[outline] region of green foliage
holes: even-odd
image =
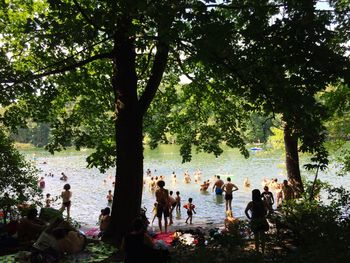
[[[41,197],[41,191],[38,186],[37,179],[37,170],[31,164],[26,161],[22,155],[14,148],[13,143],[1,129],[0,132],[0,208],[4,213],[4,222],[7,216],[9,216],[15,206],[28,202],[38,202]]]
[[[285,262],[326,262],[340,262],[345,260],[349,255],[348,249],[350,240],[350,220],[349,215],[345,213],[349,207],[350,196],[350,192],[342,188],[328,188],[330,204],[326,204],[315,200],[309,201],[307,198],[286,203],[283,208],[285,216],[285,225],[292,230],[293,236],[298,248],[298,254],[288,258]]]
[[[91,243],[87,245],[86,249],[91,255],[89,259],[84,260],[80,261],[84,263],[95,262],[102,262],[108,258],[114,253],[116,252],[116,248],[113,246],[109,244],[101,242],[97,243]]]
[[[282,129],[274,127],[274,128],[271,129],[271,132],[274,134],[269,137],[268,144],[271,145],[272,148],[277,150],[282,149],[284,149],[284,134]]]

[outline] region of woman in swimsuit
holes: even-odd
[[[67,207],[67,220],[69,220],[70,216],[70,212],[71,202],[72,192],[70,190],[70,184],[65,184],[63,188],[66,191],[62,191],[61,195],[62,199],[62,206],[60,210],[63,214],[63,212]]]

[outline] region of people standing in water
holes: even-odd
[[[175,199],[176,201],[176,212],[180,213],[181,211],[181,201],[180,192],[178,191],[177,190]]]
[[[273,213],[275,211],[273,210],[274,198],[272,192],[269,191],[269,187],[267,186],[264,187],[264,192],[262,192],[261,197],[265,203],[266,207],[268,208],[269,214],[269,215]]]
[[[218,174],[216,177],[217,179],[213,186],[212,190],[214,191],[215,190],[216,195],[222,195],[223,190],[222,189],[223,184],[224,186],[224,182],[221,178],[220,180],[220,176]]]
[[[152,226],[153,224],[153,223],[155,219],[157,216],[157,208],[158,204],[159,203],[155,202],[152,210],[153,217],[152,222]]]
[[[254,189],[252,192],[252,201],[249,202],[245,210],[245,214],[250,221],[251,228],[254,234],[255,242],[255,248],[258,253],[261,246],[261,252],[264,253],[265,249],[265,232],[269,230],[269,225],[266,219],[267,212],[267,208],[265,204],[261,198],[261,194],[259,189]]]
[[[183,207],[187,209],[187,214],[188,216],[185,222],[187,225],[188,223],[188,219],[190,222],[191,225],[192,223],[193,213],[195,213],[196,215],[195,206],[196,205],[192,204],[193,199],[191,198],[189,198],[188,201],[188,203]]]
[[[108,204],[108,206],[111,206],[113,201],[113,197],[112,190],[109,190],[108,193],[108,195],[106,196]]]
[[[158,221],[160,232],[162,232],[162,217],[164,217],[164,228],[165,232],[167,232],[168,220],[170,208],[169,207],[169,192],[168,190],[164,188],[165,184],[165,182],[161,180],[157,182],[158,188],[155,193],[157,203],[157,213]]]
[[[44,177],[41,177],[39,181],[38,182],[39,186],[41,189],[45,188],[45,182]]]
[[[226,211],[231,210],[232,212],[232,200],[233,196],[232,194],[233,192],[238,190],[238,187],[234,184],[231,182],[231,178],[229,176],[227,179],[227,183],[222,186],[222,189],[225,193],[225,197]]]
[[[288,201],[293,199],[294,197],[294,193],[293,189],[289,184],[287,180],[285,180],[284,179],[282,188],[283,196],[283,200]]]
[[[249,180],[247,176],[246,178],[245,178],[243,183],[244,187],[248,188],[252,185],[251,184]]]
[[[72,192],[70,191],[71,187],[70,184],[65,184],[63,188],[66,191],[62,191],[61,195],[62,199],[62,206],[60,210],[63,213],[64,210],[67,209],[67,220],[71,219],[70,218],[70,212],[71,202]]]
[[[173,191],[170,191],[169,194],[169,210],[170,208],[169,215],[169,225],[172,225],[173,223],[173,211],[175,208],[177,204],[176,199],[171,195],[173,195]]]
[[[51,202],[53,201],[51,197],[50,193],[48,193],[46,194],[45,207],[47,208],[51,207]]]

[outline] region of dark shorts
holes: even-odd
[[[63,202],[63,206],[66,207],[70,207],[71,205],[71,201],[66,201],[68,202]]]
[[[265,232],[269,230],[269,225],[266,219],[264,218],[258,218],[256,219],[252,219],[250,223],[251,224],[251,228],[253,232]]]
[[[194,215],[193,214],[192,211],[187,211],[187,215],[190,216]]]
[[[177,202],[175,202],[171,205],[174,209],[177,205]]]
[[[216,195],[222,195],[223,191],[221,188],[216,188],[215,191]]]
[[[164,215],[164,217],[169,217],[170,213],[169,212],[169,208],[165,206],[161,205],[158,204],[157,209],[157,217],[159,218],[163,217],[161,216]]]
[[[232,200],[233,198],[232,194],[225,194],[225,200]]]

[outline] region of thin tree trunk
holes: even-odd
[[[284,127],[284,138],[286,157],[286,162],[287,176],[295,191],[296,197],[299,197],[301,193],[303,193],[304,190],[301,178],[299,163],[298,146],[298,140],[297,136],[294,135],[291,129],[288,125],[288,123],[286,123]]]
[[[139,215],[140,211],[142,197],[143,177],[143,153],[142,116],[138,107],[137,88],[137,78],[135,68],[135,54],[134,40],[130,35],[130,30],[131,21],[125,18],[121,23],[115,38],[114,61],[114,77],[112,81],[116,99],[116,152],[117,156],[116,171],[116,178],[113,203],[112,208],[112,219],[109,227],[105,235],[105,239],[112,239],[120,244],[123,236],[130,230],[132,221]]]

